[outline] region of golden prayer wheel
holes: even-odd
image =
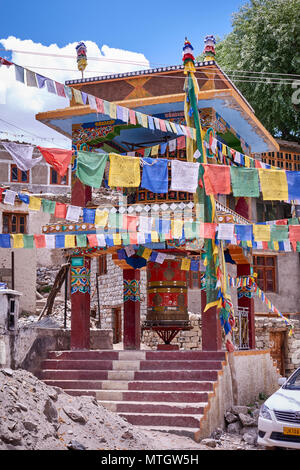
[[[167,325],[183,325],[189,321],[188,312],[188,304],[186,271],[180,269],[181,260],[168,260],[161,264],[152,262],[148,262],[147,269],[147,298],[148,302],[146,324],[169,326]]]

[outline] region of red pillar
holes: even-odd
[[[90,349],[90,259],[83,257],[83,266],[71,266],[71,345],[71,349]],[[92,188],[88,186],[83,185],[73,172],[72,176],[71,189],[71,204],[76,206],[85,207],[92,197]],[[74,155],[72,164],[74,163]]]
[[[84,266],[71,266],[71,345],[71,349],[90,349],[90,258],[86,258],[82,257],[84,261]],[[78,259],[81,257],[75,257],[72,259]]]
[[[218,311],[216,307],[212,307],[205,312],[204,311],[206,304],[206,294],[205,290],[201,290],[201,301],[202,323],[202,351],[217,351],[222,349],[222,340],[220,320],[219,321]]]
[[[124,294],[124,325],[123,342],[125,350],[140,350],[140,333],[141,335],[140,326],[140,273],[139,269],[124,269],[123,272]]]
[[[255,322],[254,303],[254,299],[243,294],[238,300],[238,307],[245,307],[249,309],[248,316],[249,341],[249,349],[255,349]],[[251,273],[251,264],[237,264],[237,277],[244,276],[249,276]]]

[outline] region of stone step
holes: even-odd
[[[39,374],[39,378],[42,380],[74,380],[80,381],[81,380],[107,380],[109,371],[91,370],[77,370],[75,369],[71,370],[49,369],[43,369]]]
[[[108,350],[91,350],[87,351],[75,350],[69,350],[67,351],[50,351],[48,354],[48,359],[58,359],[60,360],[65,359],[80,360],[78,359],[85,360],[85,359],[92,360],[117,360],[119,356],[118,351]]]
[[[222,361],[199,360],[195,361],[191,360],[147,360],[145,361],[140,361],[140,370],[186,370],[221,370],[222,366]]]
[[[73,369],[80,370],[80,369],[85,370],[101,370],[103,371],[108,370],[112,370],[113,366],[113,360],[100,360],[96,359],[92,360],[75,360],[69,359],[71,360],[65,359],[47,359],[42,362],[42,369],[52,369],[69,370]]]
[[[166,380],[164,381],[133,381],[128,383],[128,390],[134,390],[169,391],[174,391],[172,390],[181,391],[213,391],[213,382],[207,381],[178,381]]]
[[[200,420],[202,417],[201,413],[197,416],[181,414],[177,414],[153,413],[125,413],[121,412],[123,413],[118,413],[121,417],[126,419],[130,424],[141,426],[145,425],[147,426],[151,425],[158,426],[171,426],[176,427],[199,428]]]
[[[147,413],[154,414],[152,413],[169,414],[180,414],[199,415],[203,415],[204,409],[208,402],[198,403],[193,406],[189,403],[180,403],[166,402],[162,403],[158,402],[152,403],[144,403],[120,401],[101,401],[100,404],[111,411],[119,413],[125,412],[128,413]]]

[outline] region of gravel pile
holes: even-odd
[[[101,406],[94,398],[86,396],[78,397],[73,397],[65,393],[60,388],[47,386],[26,370],[20,370],[0,369],[0,450],[113,450],[144,450],[157,449],[152,441],[137,428],[131,425],[125,420]]]

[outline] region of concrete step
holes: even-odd
[[[146,402],[182,402],[195,403],[204,402],[208,400],[208,392],[181,391],[177,392],[177,391],[131,391],[124,389],[120,389],[118,390],[101,390],[96,392],[96,396],[97,400],[102,401],[123,401]]]
[[[118,413],[121,417],[126,419],[131,424],[140,426],[143,425],[150,426],[148,425],[161,426],[184,427],[191,428],[195,428],[198,426],[199,430],[200,419],[203,417],[200,414],[197,416],[181,414],[176,414],[152,413],[125,413],[121,412],[123,413]]]
[[[128,390],[134,390],[169,391],[174,391],[172,390],[181,391],[213,391],[213,382],[205,381],[170,381],[166,380],[164,381],[133,381],[128,383]]]
[[[140,361],[140,370],[173,370],[221,370],[222,366],[222,361],[198,360],[186,360],[188,361],[182,360],[147,360],[145,361]]]
[[[169,434],[173,434],[181,436],[190,437],[188,438],[194,439],[194,437],[195,433],[199,431],[199,424],[198,426],[193,428],[187,427],[177,427],[165,425],[166,426],[145,425],[141,425],[140,424],[139,429],[147,431],[155,431],[164,432]]]
[[[149,371],[144,370],[135,372],[134,380],[141,381],[148,381],[152,380],[157,381],[165,381],[163,380],[172,381],[186,381],[190,380],[193,381],[197,380],[204,381],[213,381],[217,380],[218,374],[217,370],[165,370]]]
[[[147,413],[154,414],[158,413],[175,414],[203,415],[205,406],[208,402],[198,403],[192,405],[189,403],[158,402],[152,403],[144,403],[120,401],[101,401],[100,404],[111,411],[119,413],[125,412],[128,413]]]
[[[118,351],[108,350],[88,350],[90,351],[82,350],[69,350],[65,351],[49,351],[47,359],[57,359],[61,360],[65,359],[70,360],[70,359],[75,360],[79,360],[79,359],[83,360],[87,359],[88,360],[118,360],[119,355]]]
[[[103,371],[108,370],[112,370],[113,366],[113,361],[109,360],[96,360],[98,359],[90,360],[85,360],[51,359],[47,359],[42,362],[42,369],[52,369],[69,370],[73,369],[78,370],[101,370]]]
[[[45,369],[40,372],[39,377],[42,380],[84,380],[107,380],[109,371],[89,370],[71,370],[49,369]]]
[[[225,351],[201,351],[195,350],[191,351],[187,350],[185,351],[181,350],[179,351],[146,351],[146,360],[196,360],[194,361],[203,360],[221,360],[221,361],[225,360]]]

